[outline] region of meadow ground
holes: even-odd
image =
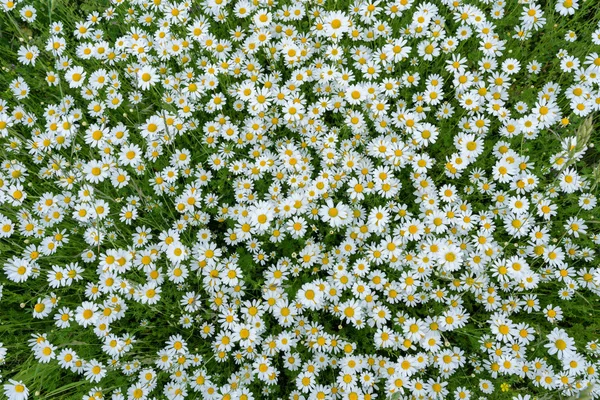
[[[596,202],[600,187],[600,0],[298,0],[109,0],[0,0],[0,398],[21,399],[306,399],[600,399],[600,211]]]

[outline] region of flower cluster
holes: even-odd
[[[87,382],[82,399],[365,399],[528,398],[528,393],[574,395],[586,390],[594,398],[600,397],[600,342],[582,327],[598,315],[600,285],[597,189],[600,179],[592,113],[600,110],[600,23],[580,39],[571,28],[598,11],[591,0],[526,1],[394,0],[322,1],[229,0],[177,1],[111,0],[111,6],[74,19],[60,17],[76,11],[36,8],[25,1],[4,0],[2,19],[18,38],[24,25],[39,30],[38,38],[20,38],[0,101],[0,224],[3,303],[17,306],[24,329],[14,346],[28,347],[37,364],[58,367],[62,378]],[[28,399],[36,383],[18,374],[19,362],[0,344],[0,361],[8,360],[3,393],[11,400]],[[556,54],[535,42],[561,34]]]

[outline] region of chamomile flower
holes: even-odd
[[[4,395],[11,400],[24,400],[28,399],[29,395],[29,390],[22,381],[17,381],[10,378],[7,384],[6,382],[3,386]]]
[[[85,379],[91,382],[96,383],[100,381],[106,375],[107,371],[105,366],[101,363],[94,359],[93,359],[85,363],[84,371],[84,375]]]
[[[86,301],[81,304],[75,311],[75,318],[78,323],[84,328],[96,322],[99,316],[99,306],[95,303]]]
[[[544,346],[548,349],[548,353],[551,355],[556,354],[560,358],[564,357],[575,350],[574,344],[574,340],[566,334],[564,330],[558,328],[554,328],[547,337],[548,341]]]
[[[550,304],[544,308],[543,312],[545,316],[549,322],[558,322],[562,320],[563,319],[563,315],[562,310],[559,306],[554,306]]]
[[[18,51],[18,59],[21,64],[34,66],[37,59],[40,53],[37,46],[21,46]]]
[[[348,224],[350,220],[351,211],[348,206],[340,202],[335,205],[332,200],[328,199],[323,206],[320,207],[318,212],[324,222],[335,228]]]
[[[579,7],[578,0],[560,0],[556,2],[555,6],[555,10],[562,16],[573,15],[575,12]]]
[[[153,67],[147,66],[142,66],[137,72],[136,78],[138,87],[143,90],[148,90],[152,86],[156,84],[159,80],[159,78]]]
[[[79,66],[75,66],[70,68],[69,68],[65,74],[65,78],[69,84],[69,87],[74,88],[78,88],[82,86],[85,82],[87,74],[83,67]]]

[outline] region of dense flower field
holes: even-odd
[[[600,210],[596,201],[600,186],[600,139],[593,116],[600,110],[600,2],[596,0],[174,0],[0,0],[0,395],[7,399],[168,400],[331,399],[532,399],[600,398]]]

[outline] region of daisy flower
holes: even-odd
[[[350,19],[343,12],[335,11],[333,12],[329,12],[323,19],[323,28],[324,26],[323,34],[335,40],[341,39],[344,34],[349,31],[352,24]]]
[[[75,318],[77,322],[84,328],[90,325],[95,324],[99,316],[98,312],[99,308],[97,304],[92,302],[85,301],[81,305],[76,308],[75,313]]]
[[[327,199],[325,204],[319,208],[318,212],[324,222],[335,228],[346,225],[350,222],[351,211],[348,206],[340,202],[339,201],[336,205],[331,199]]]
[[[159,81],[159,77],[156,72],[151,66],[146,65],[139,68],[136,74],[138,87],[143,90],[147,90],[154,85]]]
[[[24,400],[28,399],[29,395],[29,391],[22,381],[17,381],[10,378],[7,384],[6,382],[3,387],[4,391],[4,395],[10,400]]]
[[[26,45],[28,46],[21,46],[17,52],[19,62],[25,65],[29,65],[34,66],[38,56],[40,55],[39,50],[37,46],[32,46]]]
[[[65,74],[65,78],[69,84],[69,87],[74,88],[79,88],[85,83],[85,79],[87,74],[82,66],[75,66],[70,68],[69,68]]]
[[[85,364],[84,371],[84,375],[85,379],[91,382],[96,383],[100,381],[106,375],[107,371],[104,365],[96,360],[93,359]]]
[[[543,312],[547,320],[552,323],[561,321],[563,319],[563,315],[562,310],[559,306],[553,306],[551,303],[544,308]]]

